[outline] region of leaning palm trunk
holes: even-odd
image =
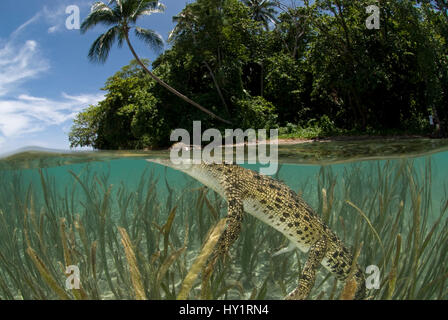
[[[215,118],[227,124],[231,124],[231,122],[220,117],[216,115],[212,112],[208,110],[179,92],[175,89],[170,86],[158,77],[148,69],[140,59],[136,53],[131,43],[130,42],[128,32],[125,32],[125,38],[130,50],[137,61],[144,70],[157,82],[172,93],[206,113]]]
[[[107,4],[100,1],[95,2],[91,8],[91,12],[81,25],[81,33],[85,32],[89,29],[99,24],[104,24],[111,27],[103,34],[95,40],[90,49],[89,54],[89,58],[94,62],[105,62],[113,43],[118,40],[119,47],[123,44],[123,40],[125,39],[133,55],[142,68],[158,83],[175,95],[216,119],[228,124],[232,123],[221,118],[179,92],[154,75],[143,63],[139,58],[129,40],[129,32],[131,28],[135,28],[136,35],[154,47],[161,47],[162,39],[152,31],[135,26],[136,21],[140,16],[149,15],[155,12],[162,12],[164,7],[159,1],[153,0],[110,0]]]

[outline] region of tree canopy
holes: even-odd
[[[380,3],[380,29],[366,28],[366,7],[373,4],[371,0],[326,0],[304,1],[294,5],[279,5],[277,1],[197,0],[186,6],[173,20],[176,25],[169,38],[170,46],[152,63],[153,71],[159,78],[224,119],[231,119],[234,127],[247,128],[263,128],[305,126],[313,123],[344,132],[374,130],[382,131],[397,130],[410,133],[431,131],[427,116],[431,115],[442,125],[448,121],[448,45],[448,7],[445,1],[413,0],[392,0]],[[70,135],[72,146],[89,145],[99,148],[143,148],[169,145],[169,131],[176,128],[191,128],[193,120],[202,120],[203,129],[210,127],[225,128],[224,124],[191,107],[141,73],[141,69],[134,63],[112,77],[106,85],[106,99],[80,113],[76,119]],[[258,4],[263,10],[255,9]]]

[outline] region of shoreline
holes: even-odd
[[[433,139],[438,140],[438,138],[433,138],[429,136],[421,135],[343,135],[339,136],[334,136],[314,138],[307,139],[305,138],[279,138],[279,144],[290,144],[312,142],[325,142],[344,141],[353,142],[357,141],[380,140],[399,140],[422,139]]]
[[[427,139],[442,140],[438,138],[433,138],[429,136],[419,135],[381,135],[376,136],[368,135],[347,135],[345,136],[335,136],[316,138],[278,138],[278,143],[273,143],[280,145],[291,145],[308,143],[319,142],[356,142],[361,141],[394,140],[398,140]],[[153,149],[146,148],[141,151],[167,151],[171,150],[175,148],[190,148],[194,149],[199,147],[196,145],[187,145],[177,142],[167,148]],[[270,144],[270,139],[267,140],[250,142],[238,143],[233,143],[232,146],[252,145],[265,144]],[[223,146],[227,146],[224,143]],[[199,148],[203,148],[200,145]]]
[[[384,135],[380,136],[364,135],[350,135],[346,136],[335,136],[315,138],[278,138],[278,145],[294,145],[317,142],[325,143],[326,142],[348,142],[371,141],[377,141],[381,140],[388,141],[401,141],[417,139],[425,139],[437,141],[438,140],[448,140],[447,138],[434,138],[426,135]],[[163,152],[170,151],[174,146],[185,147],[194,147],[193,145],[189,146],[178,143],[174,143],[173,146],[156,148],[147,148],[136,150],[78,150],[66,149],[64,150],[47,148],[43,148],[36,146],[32,146],[21,148],[17,150],[7,152],[0,154],[0,158],[2,160],[22,154],[39,153],[44,153],[48,154],[61,153],[69,155],[96,152],[106,153],[111,152],[137,153],[142,152]],[[245,142],[244,145],[262,144],[261,141],[257,141],[249,143]],[[233,144],[233,146],[243,145],[244,144]],[[269,143],[270,140],[267,140],[263,143]]]
[[[288,147],[280,149],[287,153],[292,150],[301,159],[296,163],[308,164],[335,163],[344,163],[348,161],[357,161],[388,158],[409,157],[416,157],[443,151],[448,151],[448,139],[442,139],[419,135],[403,135],[377,136],[362,135],[358,136],[339,136],[308,139],[302,138],[278,138],[277,146],[294,146],[288,152]],[[31,147],[21,149],[20,152],[13,152],[4,156],[0,154],[0,169],[25,169],[40,168],[74,164],[102,160],[112,160],[129,157],[167,157],[173,147],[148,150],[59,150]],[[251,145],[270,143],[269,141],[252,142]],[[182,146],[178,143],[173,146],[190,148],[194,146]],[[237,145],[233,143],[232,148]],[[333,146],[332,142],[336,142]]]

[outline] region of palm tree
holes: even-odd
[[[125,41],[139,65],[158,83],[174,94],[202,111],[219,120],[226,123],[231,124],[231,122],[225,120],[193,101],[170,86],[149,70],[137,55],[129,39],[129,32],[133,28],[136,37],[142,40],[154,49],[160,49],[163,45],[163,41],[160,35],[154,31],[136,26],[136,22],[140,17],[154,13],[163,12],[165,7],[159,1],[151,0],[111,0],[106,4],[100,1],[94,3],[91,8],[91,12],[81,25],[81,34],[99,24],[102,24],[110,27],[107,31],[98,37],[93,43],[88,54],[89,59],[93,62],[104,63],[107,59],[110,51],[114,43],[118,40],[118,46],[121,47]]]
[[[276,5],[274,1],[266,0],[243,0],[244,4],[250,8],[251,13],[253,20],[261,22],[264,26],[267,31],[269,28],[269,22],[276,22],[275,14],[277,13],[275,9]]]

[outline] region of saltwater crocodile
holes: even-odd
[[[306,202],[285,184],[255,171],[231,164],[194,164],[187,162],[175,164],[169,160],[161,159],[148,159],[148,161],[160,164],[184,172],[221,195],[228,203],[227,225],[218,242],[215,253],[215,257],[225,254],[239,235],[244,212],[249,213],[279,231],[290,240],[290,246],[282,252],[297,248],[309,254],[301,274],[297,288],[287,295],[286,299],[306,299],[314,285],[316,272],[321,264],[340,280],[346,280],[352,269],[353,255]],[[352,274],[356,283],[355,299],[363,299],[366,293],[364,274],[360,267],[356,264]]]

